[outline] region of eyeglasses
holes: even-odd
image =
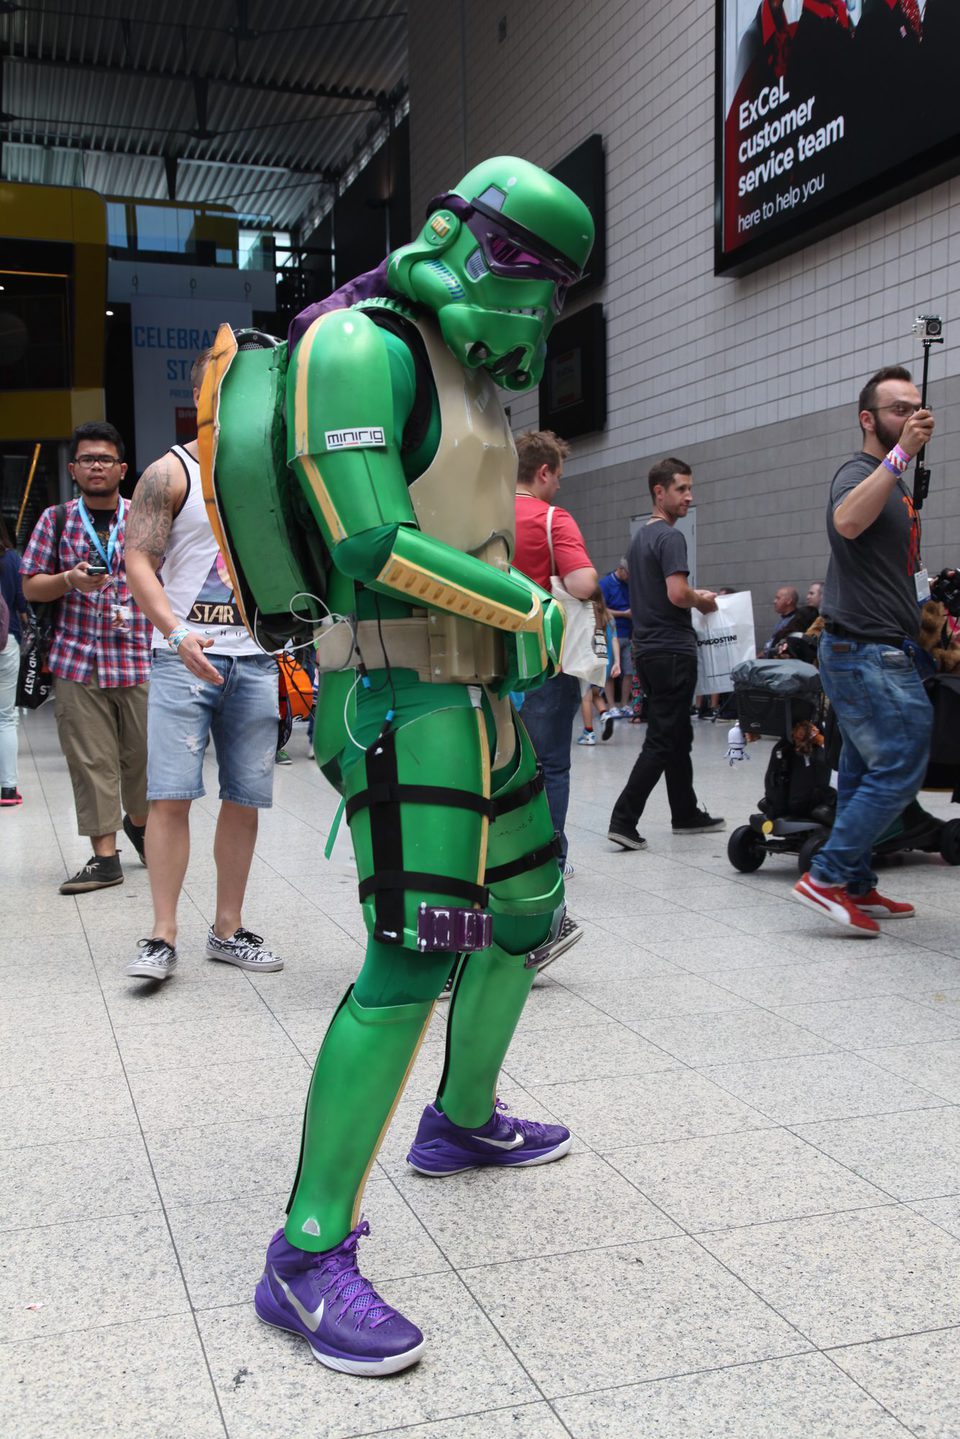
[[[104,468],[108,468],[122,463],[117,457],[105,454],[92,454],[86,453],[76,457],[74,463],[83,468],[91,468],[98,465]]]
[[[904,402],[897,402],[897,403],[876,407],[867,407],[871,413],[877,413],[881,411],[886,410],[901,418],[907,418],[921,409],[921,405]]]

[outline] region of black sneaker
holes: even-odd
[[[121,884],[124,878],[118,854],[108,856],[91,856],[90,860],[72,877],[61,884],[59,892],[66,895],[91,891]]]
[[[161,938],[153,938],[138,941],[139,954],[125,967],[124,974],[130,977],[136,977],[161,981],[170,977],[176,968],[178,957],[176,948]]]
[[[625,850],[638,851],[647,848],[647,842],[636,829],[618,824],[612,824],[608,834],[607,838]]]
[[[145,825],[136,825],[127,813],[123,815],[122,826],[124,832],[137,852],[142,864],[146,867],[145,846]]]
[[[725,820],[721,817],[714,817],[704,810],[697,810],[688,822],[680,823],[673,822],[672,829],[674,834],[696,834],[717,832],[725,829]]]
[[[614,723],[614,717],[608,712],[602,716],[601,733],[601,741],[608,741],[613,733]]]

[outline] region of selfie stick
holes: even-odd
[[[924,353],[921,394],[921,407],[926,410],[930,350],[932,344],[943,344],[942,324],[937,317],[919,316],[917,326],[921,328]],[[926,445],[923,445],[916,458],[916,465],[914,477],[913,506],[916,511],[920,510],[928,494],[930,479],[930,470],[924,465]],[[934,328],[940,333],[929,333]],[[931,320],[936,323],[930,325]]]

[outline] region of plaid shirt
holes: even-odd
[[[56,605],[49,662],[52,673],[59,678],[81,683],[90,683],[96,666],[96,682],[100,688],[125,688],[148,681],[151,660],[150,645],[152,625],[134,603],[126,582],[122,535],[113,557],[114,581],[102,590],[89,594],[70,590]],[[103,563],[81,519],[77,500],[68,502],[58,556],[54,556],[55,508],[46,508],[35,526],[20,566],[23,578],[39,574],[53,574],[74,568],[80,561]],[[117,603],[131,607],[130,633],[121,633],[111,626],[110,607]],[[125,518],[129,511],[130,500],[123,500]]]

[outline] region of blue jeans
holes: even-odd
[[[149,800],[192,800],[203,796],[202,764],[212,734],[219,766],[219,798],[236,804],[259,808],[271,807],[278,726],[278,676],[276,663],[271,656],[224,657],[208,652],[204,655],[225,679],[221,687],[192,675],[175,653],[156,650],[153,654],[148,703],[147,790]]]
[[[574,718],[579,708],[581,695],[580,682],[575,676],[560,674],[547,681],[539,689],[525,693],[520,718],[528,733],[544,775],[546,795],[553,825],[561,840],[561,864],[565,862],[568,848],[564,828],[569,799],[572,737]]]
[[[867,893],[877,882],[869,862],[874,843],[916,795],[927,767],[934,711],[912,660],[901,650],[879,643],[862,643],[823,634],[819,646],[820,679],[838,719],[843,741],[839,769],[837,817],[829,838],[812,863],[812,877],[822,884],[845,885],[853,896]]]

